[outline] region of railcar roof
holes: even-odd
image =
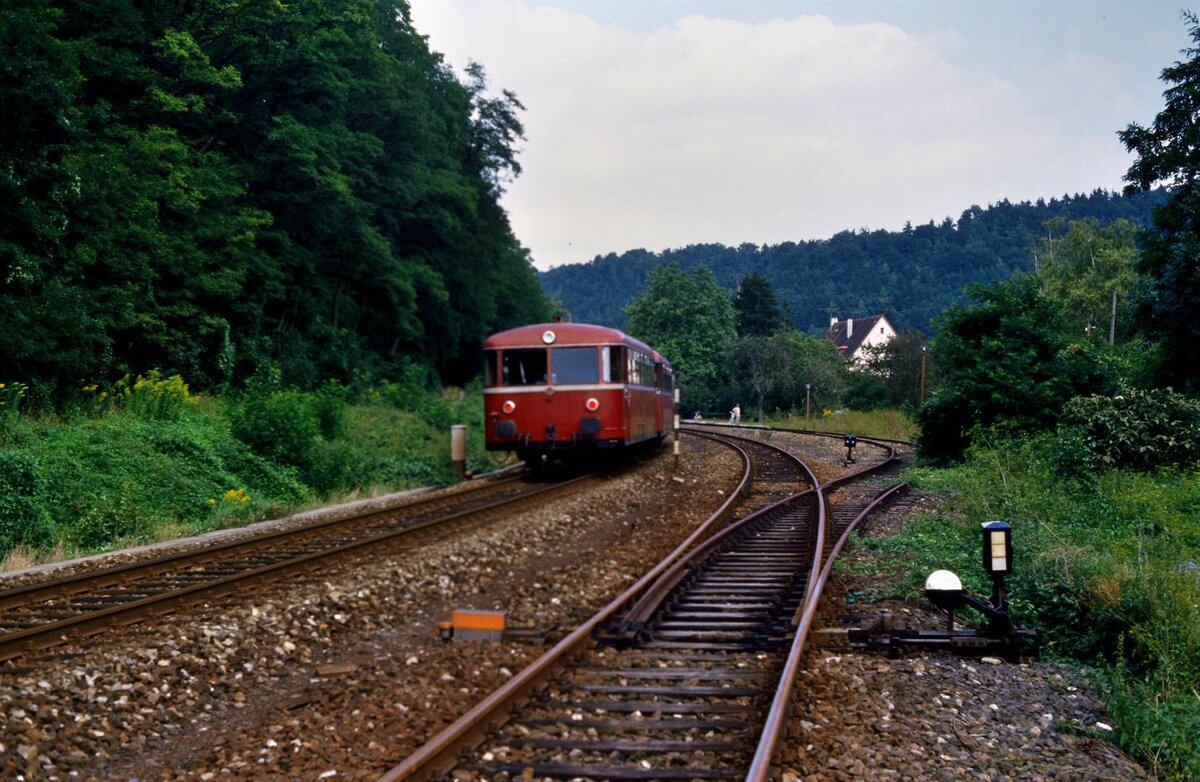
[[[553,345],[588,344],[624,344],[643,350],[670,367],[670,362],[649,346],[617,329],[592,324],[562,322],[534,324],[519,327],[494,334],[486,339],[483,346],[485,349],[515,347],[544,347],[543,334],[547,331],[553,331],[556,336]]]

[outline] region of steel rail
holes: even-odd
[[[733,429],[740,428],[761,431],[784,432],[840,439],[845,437],[850,432],[830,432],[795,428],[777,427],[755,424],[730,424],[719,420],[697,422],[683,419],[681,426],[711,427]],[[913,443],[906,440],[859,435],[860,441],[869,440],[878,443],[889,443],[908,447],[912,447]]]
[[[533,498],[589,480],[592,476],[583,476],[545,487],[482,507],[464,510],[447,516],[429,519],[332,547],[308,553],[183,587],[37,626],[0,635],[0,661],[11,659],[32,650],[60,644],[74,635],[93,633],[118,622],[127,624],[148,616],[168,613],[183,605],[194,603],[206,598],[224,595],[252,580],[282,575],[310,567],[314,561],[328,559],[372,545],[388,541],[422,530]],[[258,538],[240,542],[246,546],[256,549]],[[122,573],[130,569],[121,565]]]
[[[793,618],[795,633],[757,748],[746,777],[746,782],[766,782],[769,778],[773,760],[785,731],[790,709],[795,682],[799,672],[806,642],[817,612],[821,597],[834,563],[851,534],[861,521],[897,494],[907,490],[907,484],[898,484],[877,495],[850,523],[836,542],[819,573],[814,570],[810,577],[810,587],[801,606]],[[896,461],[895,449],[888,449],[892,452],[885,462],[827,483],[822,488],[838,486],[867,476]]]
[[[641,631],[675,586],[685,577],[692,566],[735,533],[768,514],[804,498],[812,500],[819,482],[809,467],[795,455],[775,446],[750,438],[727,434],[716,435],[708,433],[690,432],[717,441],[734,439],[773,449],[794,462],[807,477],[811,488],[780,500],[754,512],[707,539],[684,557],[680,558],[653,583],[623,617],[615,631],[616,635],[635,635]]]
[[[377,782],[394,782],[411,779],[429,779],[449,771],[453,766],[459,752],[469,743],[481,739],[491,723],[501,722],[521,698],[532,692],[539,682],[563,658],[576,651],[591,639],[592,632],[655,580],[671,565],[731,512],[733,504],[745,491],[751,480],[751,461],[745,451],[730,443],[724,443],[742,455],[743,472],[737,487],[719,508],[658,564],[567,636],[450,725],[433,737],[406,759],[379,777]]]
[[[431,497],[421,496],[386,507],[370,509],[364,512],[330,517],[249,537],[205,545],[152,558],[77,573],[27,584],[0,591],[0,610],[28,604],[47,597],[74,593],[123,582],[126,574],[138,571],[148,576],[167,571],[184,564],[196,564],[220,558],[229,551],[274,543],[290,537],[297,537],[336,525],[353,524],[394,513],[413,510],[493,489],[521,479],[518,475],[454,494]]]

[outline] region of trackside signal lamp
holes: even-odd
[[[1012,553],[1012,528],[1010,524],[999,520],[986,522],[981,525],[983,537],[983,560],[984,568],[993,578],[1011,573]]]
[[[846,465],[857,463],[853,453],[857,443],[857,437],[851,433],[844,436],[844,444],[847,449],[846,456],[843,463]]]

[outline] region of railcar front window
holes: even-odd
[[[599,370],[597,349],[593,347],[561,347],[552,349],[552,365],[553,373],[552,382],[558,384],[597,384]]]
[[[515,350],[505,350],[502,355],[502,377],[504,385],[546,385],[547,373],[547,352],[543,349],[517,349]]]
[[[485,386],[492,387],[497,385],[496,373],[497,359],[497,355],[498,351],[484,351]]]

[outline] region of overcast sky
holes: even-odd
[[[541,269],[639,247],[655,250],[706,242],[763,244],[828,237],[842,229],[889,228],[957,216],[970,205],[1119,188],[1130,159],[1114,134],[1131,122],[1149,123],[1162,105],[1160,73],[1189,43],[1179,1],[872,2],[768,0],[412,0],[414,24],[457,70],[473,59],[485,66],[492,88],[514,90],[526,107],[521,177],[509,185],[504,200],[517,235]]]

